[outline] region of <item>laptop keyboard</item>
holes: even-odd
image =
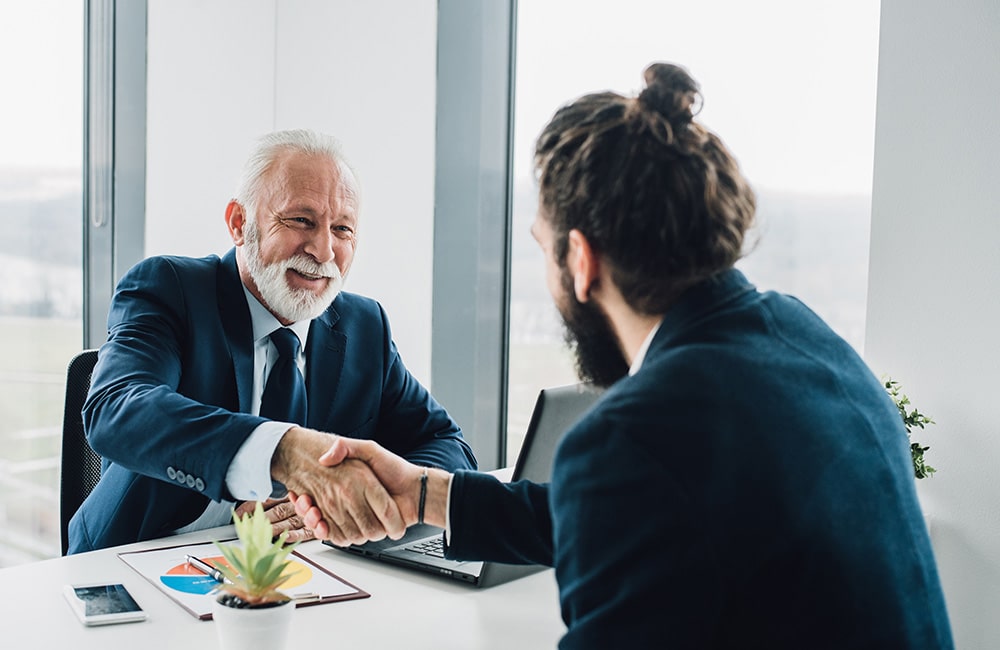
[[[407,547],[407,550],[438,558],[444,558],[444,543],[442,535],[415,543]]]

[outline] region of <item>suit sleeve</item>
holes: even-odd
[[[453,476],[450,499],[451,534],[446,555],[452,559],[486,560],[516,564],[537,564],[553,566],[552,524],[548,502],[549,484],[537,484],[525,481],[504,484],[491,475],[477,472],[459,471]]]
[[[458,425],[420,382],[407,370],[392,339],[388,319],[384,311],[379,307],[385,339],[385,367],[378,424],[374,439],[388,449],[402,456],[414,464],[441,468],[451,471],[477,468],[477,461],[471,448],[465,440]]]
[[[193,321],[204,314],[192,313],[192,305],[215,306],[216,276],[207,263],[196,282],[182,282],[172,261],[152,257],[139,263],[122,278],[113,299],[108,320],[108,340],[101,348],[83,415],[90,444],[100,456],[131,471],[196,490],[213,499],[231,498],[225,485],[226,471],[238,448],[255,427],[266,420],[239,412],[235,382],[219,376],[217,368],[233,367],[225,340],[209,328],[198,330],[198,341],[192,341]],[[195,401],[178,391],[182,383],[198,384],[201,399]]]

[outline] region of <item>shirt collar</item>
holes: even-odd
[[[652,341],[661,325],[664,319],[660,319],[653,327],[639,348],[629,370],[629,375],[633,375],[637,373],[641,367]]]

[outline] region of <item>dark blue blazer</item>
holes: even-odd
[[[233,500],[225,484],[226,470],[243,442],[264,419],[250,414],[253,373],[253,344],[250,314],[232,250],[223,258],[152,257],[137,264],[119,282],[109,313],[107,342],[102,346],[82,415],[90,444],[106,460],[101,480],[70,522],[70,552],[78,552],[163,536],[195,520],[211,500]],[[311,323],[307,351],[308,428],[374,440],[415,463],[449,469],[476,468],[476,461],[457,424],[406,369],[392,340],[387,316],[375,300],[341,292],[329,309]]]
[[[759,292],[736,270],[689,290],[667,313],[639,372],[616,383],[567,434],[557,450],[551,485],[504,484],[472,472],[458,472],[452,486],[450,556],[554,564],[567,629],[561,648],[952,648],[953,641],[929,537],[917,497],[907,437],[898,410],[862,359],[801,302],[781,294]]]

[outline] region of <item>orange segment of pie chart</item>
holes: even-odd
[[[281,574],[287,578],[279,587],[280,590],[292,589],[311,581],[313,574],[312,569],[305,564],[292,558]],[[171,568],[165,572],[164,576],[191,576],[199,580],[206,577],[203,572],[187,563],[182,563]],[[224,566],[231,569],[230,565],[221,554],[220,556],[205,557],[200,559],[217,567]],[[174,580],[166,580],[160,579],[173,588],[185,591],[193,591],[192,586],[182,583],[178,583]],[[209,589],[198,586],[199,591],[203,590],[207,593]]]

